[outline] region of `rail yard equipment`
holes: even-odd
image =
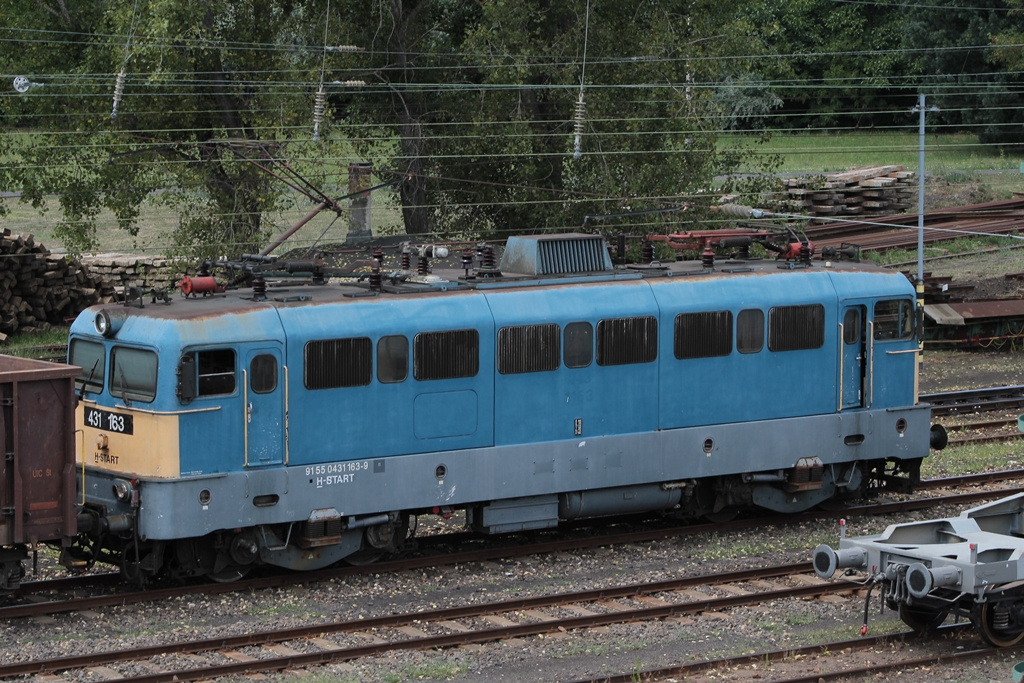
[[[957,517],[891,525],[882,534],[853,538],[841,538],[838,551],[824,544],[815,549],[812,562],[818,575],[829,579],[840,569],[871,587],[879,586],[885,605],[896,611],[906,624],[915,630],[928,631],[938,626],[951,614],[970,619],[986,642],[998,647],[1014,646],[1024,638],[1024,494],[1018,494],[966,511]]]

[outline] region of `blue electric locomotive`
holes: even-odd
[[[930,444],[929,406],[916,403],[917,348],[914,291],[904,275],[848,261],[738,259],[613,267],[603,238],[587,234],[510,239],[499,266],[432,274],[427,267],[327,281],[319,277],[278,287],[257,273],[253,288],[216,292],[212,276],[183,281],[183,299],[97,306],[83,312],[71,327],[69,362],[82,368],[78,421],[84,433],[84,494],[94,533],[83,538],[74,555],[118,562],[130,578],[165,573],[230,580],[261,563],[301,569],[320,568],[343,559],[358,563],[401,548],[413,516],[464,509],[469,527],[488,534],[554,527],[563,519],[653,511],[714,518],[748,505],[784,512],[803,510],[834,497],[853,495],[880,480],[916,480]]]

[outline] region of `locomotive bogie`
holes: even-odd
[[[914,477],[929,448],[929,406],[915,403],[917,344],[913,322],[913,290],[903,276],[860,263],[780,267],[774,262],[748,261],[717,270],[682,262],[656,268],[459,279],[431,275],[373,289],[356,282],[308,286],[258,296],[246,290],[137,308],[94,307],[72,325],[69,360],[81,366],[85,501],[97,514],[132,520],[130,529],[92,540],[144,570],[161,559],[182,571],[227,578],[259,563],[314,569],[344,559],[355,561],[402,549],[411,515],[465,508],[468,526],[487,534],[554,527],[563,519],[652,511],[683,516],[717,514],[748,504],[782,512],[800,511],[832,498],[856,495],[901,471]]]

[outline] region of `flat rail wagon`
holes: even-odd
[[[841,569],[854,580],[880,589],[886,606],[898,612],[901,619],[914,630],[927,631],[936,628],[951,614],[970,619],[985,640],[996,647],[1011,647],[1024,640],[1024,494],[1018,494],[963,512],[960,516],[890,525],[882,534],[840,539],[838,551],[826,545],[817,546],[812,557],[816,574],[828,579]]]

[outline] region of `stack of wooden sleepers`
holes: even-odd
[[[854,168],[849,171],[784,179],[784,195],[781,199],[786,211],[807,215],[828,217],[854,215],[864,216],[900,213],[914,205],[916,194],[915,173],[897,165]]]
[[[52,254],[42,245],[35,242],[32,236],[12,235],[8,228],[0,231],[0,341],[13,332],[47,331],[52,324],[65,324],[66,320],[98,300],[98,290],[102,285],[102,277],[88,272],[76,261]]]

